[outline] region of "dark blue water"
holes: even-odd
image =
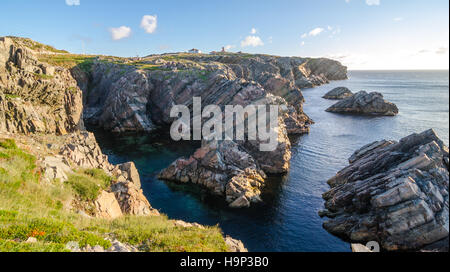
[[[219,225],[225,233],[243,241],[250,251],[350,251],[349,244],[327,233],[322,227],[323,220],[316,213],[323,208],[322,193],[329,189],[326,181],[347,164],[347,158],[358,148],[373,141],[383,139],[398,139],[412,133],[434,128],[443,141],[448,144],[449,138],[449,71],[419,71],[415,72],[383,71],[350,71],[350,79],[303,91],[306,101],[304,110],[317,123],[312,126],[310,135],[303,136],[294,144],[290,174],[281,178],[273,178],[268,181],[268,189],[264,196],[265,205],[244,210],[233,210],[227,208],[222,199],[209,196],[205,191],[195,187],[159,181],[155,177],[159,170],[167,166],[178,157],[190,155],[197,147],[179,143],[171,142],[166,135],[142,136],[126,136],[112,137],[108,134],[96,132],[98,140],[104,152],[110,156],[110,161],[114,163],[134,161],[139,169],[143,183],[144,192],[153,206],[171,218],[211,225]],[[361,117],[328,113],[323,111],[334,102],[320,98],[328,91],[337,86],[345,86],[354,91],[364,90],[381,92],[389,100],[397,104],[401,113],[395,117]]]

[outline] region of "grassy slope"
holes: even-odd
[[[100,245],[106,248],[110,246],[110,242],[103,238],[113,236],[122,242],[138,246],[141,251],[226,251],[226,246],[219,227],[205,227],[207,229],[175,227],[171,221],[165,216],[156,216],[142,217],[128,216],[113,220],[87,218],[72,212],[68,209],[69,205],[74,198],[79,199],[92,200],[108,180],[104,173],[94,170],[84,170],[70,177],[69,182],[63,184],[57,180],[50,184],[40,182],[40,174],[37,170],[35,158],[17,147],[13,140],[0,140],[0,251],[65,251],[65,243],[75,240],[82,247],[88,244],[92,246]],[[30,237],[36,237],[39,242],[31,244],[24,242]]]

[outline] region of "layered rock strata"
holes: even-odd
[[[400,142],[383,140],[365,146],[355,152],[349,159],[350,165],[340,171],[327,182],[332,188],[322,196],[326,202],[325,206],[327,210],[321,213],[322,216],[328,216],[329,220],[324,223],[324,228],[334,234],[352,241],[365,244],[370,241],[378,241],[384,250],[417,250],[443,239],[448,239],[449,229],[449,154],[448,147],[438,138],[432,129],[419,134],[413,134],[398,141]]]

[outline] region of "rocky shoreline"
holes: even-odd
[[[72,199],[66,208],[87,218],[96,218],[113,219],[125,216],[160,216],[159,212],[151,207],[141,188],[139,174],[133,162],[116,165],[110,164],[107,156],[103,154],[93,134],[85,130],[83,119],[83,105],[82,93],[88,91],[79,88],[80,77],[90,77],[78,67],[71,69],[41,61],[39,56],[48,54],[52,52],[31,50],[27,45],[34,42],[28,39],[4,37],[0,39],[0,139],[14,139],[18,146],[36,157],[42,182],[50,184],[56,181],[64,183],[80,169],[102,169],[109,177],[110,183],[107,188],[103,189],[92,203],[79,199]],[[134,247],[112,240],[113,247],[106,249],[99,247],[73,248],[74,251],[93,252],[109,251],[130,252],[137,251]],[[242,243],[229,237],[224,238],[229,250],[242,252],[246,250]],[[174,220],[173,226],[203,228],[200,224],[191,224]],[[28,243],[36,243],[37,239],[33,239]]]
[[[448,239],[449,231],[449,154],[448,147],[438,138],[432,129],[419,134],[413,134],[402,139],[399,142],[384,140],[369,144],[356,151],[349,159],[350,165],[340,171],[327,182],[332,189],[323,195],[326,209],[319,214],[330,218],[323,225],[326,230],[338,236],[357,243],[378,242],[383,249],[391,251],[398,250],[420,250],[439,242],[443,239]]]

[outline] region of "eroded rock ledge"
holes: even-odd
[[[324,194],[326,211],[321,212],[322,217],[327,215],[330,219],[324,223],[324,228],[334,234],[355,242],[365,243],[371,241],[378,241],[384,250],[417,250],[446,238],[449,233],[449,148],[438,138],[432,129],[419,134],[413,134],[400,140],[399,142],[383,140],[364,146],[353,154],[349,160],[350,165],[340,171],[328,182],[332,189]]]

